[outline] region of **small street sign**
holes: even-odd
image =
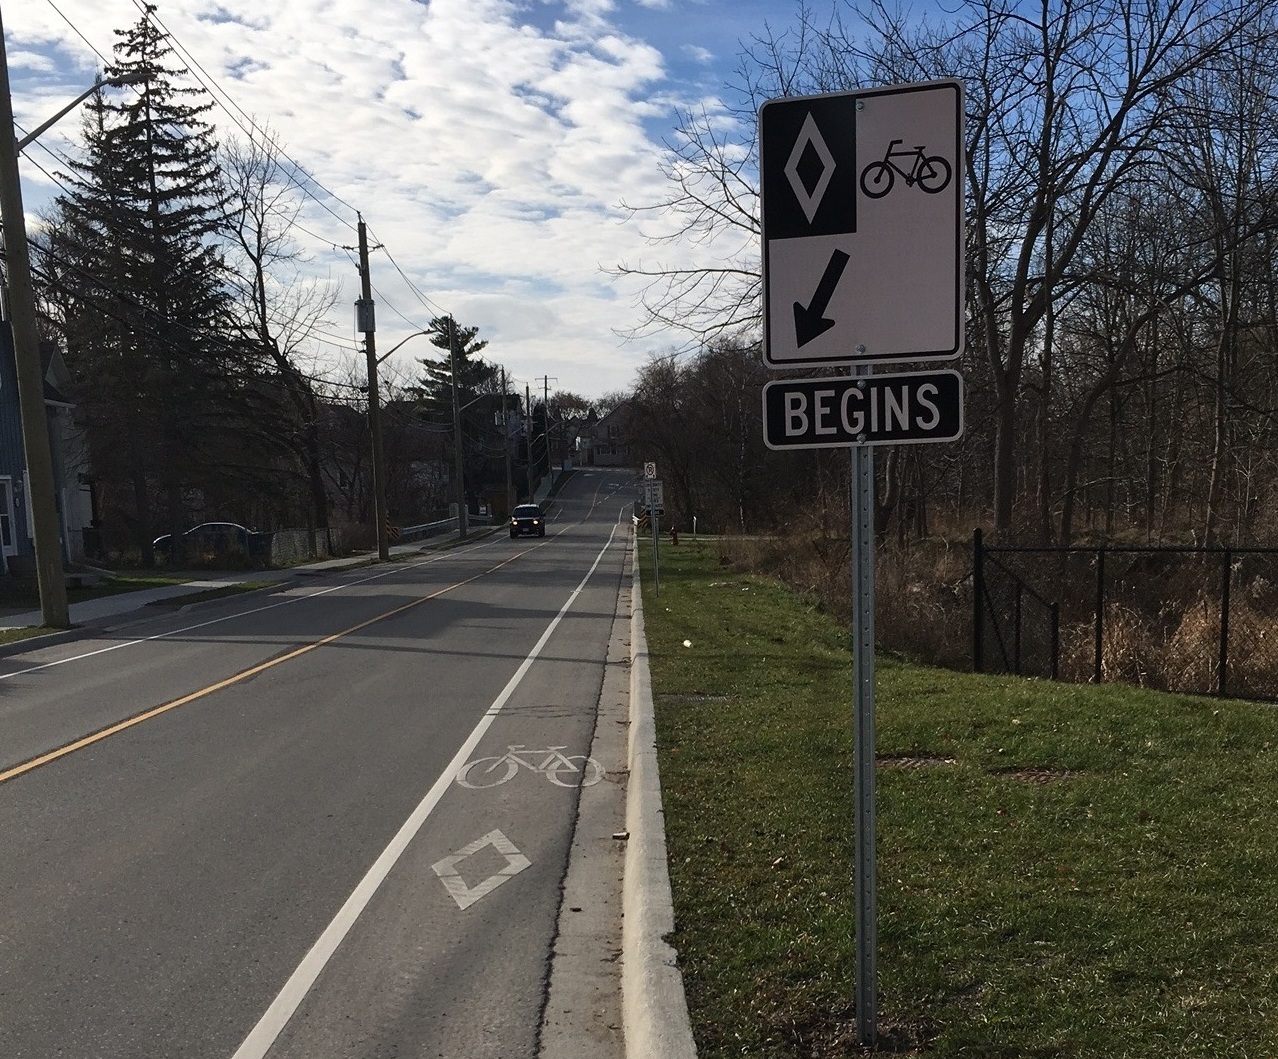
[[[963,95],[961,81],[947,80],[853,92],[769,100],[760,111],[764,334],[764,358],[771,367],[951,359],[962,351],[964,320]]]
[[[658,515],[664,513],[663,482],[655,480],[643,483],[643,501],[644,507],[650,510],[657,510]]]
[[[771,449],[815,448],[955,441],[963,433],[963,389],[961,376],[953,370],[801,380],[783,379],[765,383],[763,397],[765,443]]]
[[[643,477],[646,479],[655,479],[657,476],[657,467],[656,462],[644,462],[643,473]]]

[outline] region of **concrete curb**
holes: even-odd
[[[694,1059],[696,1052],[676,950],[664,940],[675,928],[667,861],[655,736],[655,722],[638,571],[632,574],[629,768],[626,814],[628,834],[623,887],[623,1018],[627,1057],[634,1059]]]

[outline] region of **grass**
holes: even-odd
[[[1272,707],[1110,686],[1091,687],[953,673],[880,657],[877,661],[878,1020],[881,1050],[941,1057],[1257,1057],[1278,1055],[1278,811],[1278,715]],[[714,544],[687,542],[661,551],[661,595],[645,575],[644,605],[653,679],[678,948],[700,1059],[734,1056],[817,1057],[856,1055],[854,966],[852,698],[848,631],[794,592],[759,578],[735,575],[719,563]]]

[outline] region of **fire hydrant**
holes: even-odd
[[[671,545],[677,546],[679,542],[678,533],[677,528],[672,526],[670,531]]]

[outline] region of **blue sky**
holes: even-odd
[[[667,192],[659,167],[677,106],[717,106],[737,62],[739,43],[769,22],[781,29],[795,17],[789,0],[299,0],[158,0],[158,16],[212,84],[276,136],[290,157],[305,166],[334,197],[306,205],[299,238],[310,257],[309,280],[332,285],[335,307],[313,347],[316,366],[353,375],[359,372],[352,306],[359,282],[349,251],[357,209],[386,250],[372,257],[380,350],[388,349],[445,310],[489,340],[488,357],[528,384],[549,375],[552,387],[594,396],[629,387],[648,356],[684,341],[678,334],[627,342],[616,335],[640,322],[635,286],[602,271],[621,262],[710,263],[713,248],[667,245],[655,250],[646,239],[662,233],[663,219],[629,222],[619,203],[655,203]],[[130,0],[25,0],[5,6],[4,19],[18,125],[32,128],[88,86],[120,30],[139,18]],[[48,152],[72,152],[77,123],[71,116],[30,148],[22,169],[28,212],[34,215],[57,189],[49,174],[66,167]],[[405,380],[415,375],[415,358],[436,352],[421,338],[409,340],[384,368]],[[217,109],[211,120],[236,133],[227,110]]]

